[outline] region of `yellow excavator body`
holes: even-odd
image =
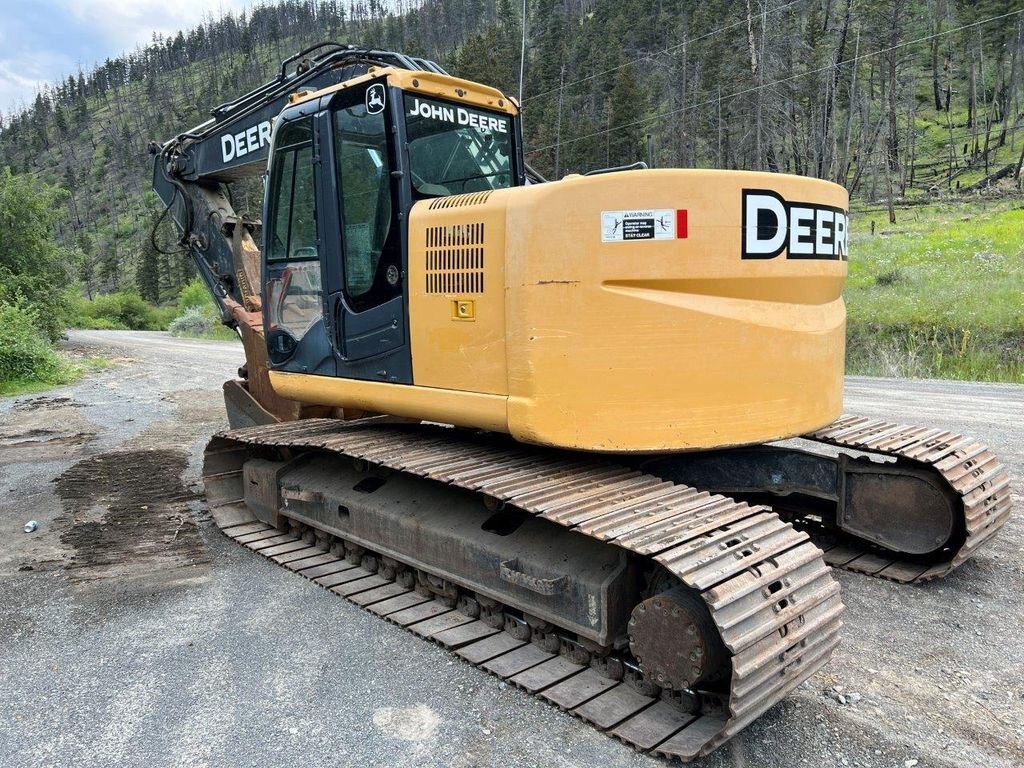
[[[270,379],[277,394],[300,402],[354,408],[509,433],[523,442],[594,451],[621,452],[677,451],[755,443],[806,433],[832,422],[841,412],[844,361],[847,191],[821,180],[766,173],[674,169],[613,172],[594,176],[570,176],[558,182],[420,201],[412,209],[409,228],[409,324],[414,384],[408,385],[272,371]]]

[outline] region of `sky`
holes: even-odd
[[[228,11],[237,12],[255,4],[252,0],[89,0],[0,0],[0,112],[7,114],[32,103],[40,86],[77,73],[80,67],[87,74],[95,64],[151,42],[154,33],[169,35],[193,27],[207,17],[217,17]]]

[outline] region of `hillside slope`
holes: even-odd
[[[767,0],[761,3],[721,0],[696,5],[680,0],[531,0],[524,105],[525,132],[532,163],[551,177],[644,159],[656,165],[769,169],[825,177],[844,183],[860,202],[962,193],[1000,173],[1011,183],[1024,156],[1024,54],[1023,11],[1016,0]],[[76,270],[87,295],[135,285],[152,301],[173,298],[192,272],[181,256],[159,254],[149,244],[149,233],[159,209],[149,187],[148,142],[165,139],[202,121],[212,107],[265,81],[290,53],[326,38],[395,49],[434,58],[455,73],[517,93],[521,28],[517,5],[506,0],[424,0],[423,4],[389,6],[289,0],[216,20],[116,58],[44,90],[26,112],[2,118],[0,164],[69,189],[68,216],[58,235],[85,254]],[[260,188],[252,185],[235,191],[236,206],[258,216]],[[174,240],[170,232],[160,232],[164,245]]]

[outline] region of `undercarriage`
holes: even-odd
[[[211,511],[226,535],[364,608],[448,648],[478,666],[594,724],[637,749],[688,760],[707,753],[736,733],[824,665],[839,639],[843,606],[826,562],[900,581],[918,581],[943,575],[970,556],[1009,516],[1008,484],[1001,467],[959,436],[926,433],[864,420],[842,420],[811,437],[820,443],[875,452],[870,456],[833,455],[780,446],[636,459],[530,448],[493,434],[425,425],[309,419],[239,430],[214,438],[207,450],[204,474]],[[873,503],[888,505],[872,518]],[[872,519],[888,523],[874,531]]]

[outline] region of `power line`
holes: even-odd
[[[688,105],[627,123],[594,132],[558,143],[564,145],[573,143],[638,125],[651,123],[686,110],[695,110],[765,89],[794,81],[807,76],[831,70],[838,66],[854,63],[936,38],[945,36],[989,23],[1024,14],[1024,8],[958,27],[857,56],[835,63],[759,85],[750,87],[694,105]],[[553,148],[556,144],[551,144],[531,149],[530,152],[538,152]]]
[[[688,39],[681,43],[641,56],[629,60],[622,64],[565,84],[559,87],[535,94],[528,99],[524,100],[524,104],[534,99],[557,92],[562,89],[571,87],[617,71],[643,60],[649,60],[657,56],[673,52],[683,47],[717,35],[746,23],[744,18],[735,23],[716,29],[692,39]],[[792,0],[784,5],[766,12],[765,16],[782,11],[805,0]]]

